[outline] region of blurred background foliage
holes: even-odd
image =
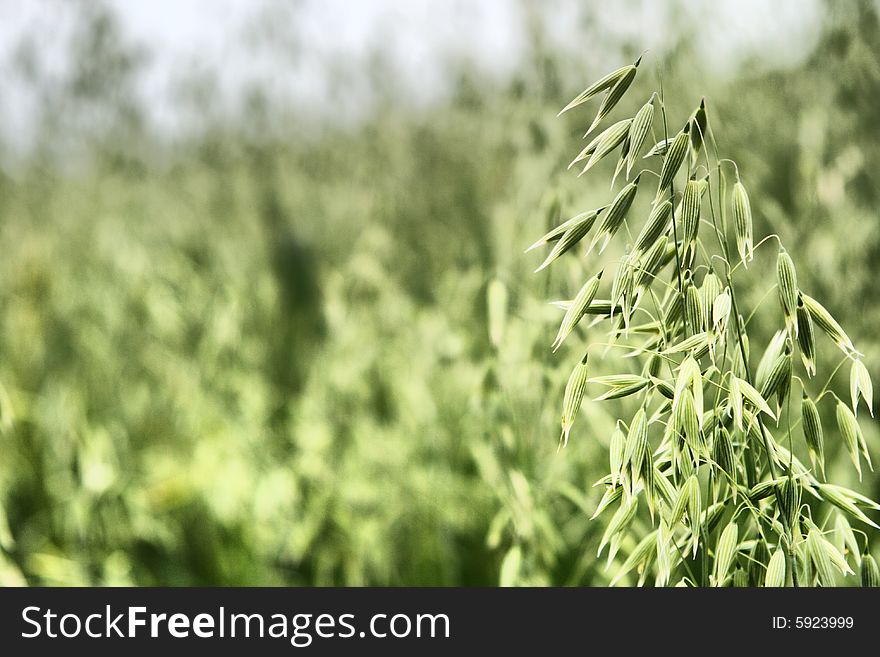
[[[598,3],[576,8],[577,48],[557,47],[551,21],[560,3],[509,2],[526,27],[514,73],[493,77],[470,58],[440,52],[451,93],[413,103],[379,43],[366,60],[320,62],[300,45],[296,4],[270,15],[251,41],[285,58],[300,58],[333,88],[358,77],[373,95],[344,94],[316,113],[261,82],[241,86],[236,112],[217,109],[220,80],[196,66],[161,110],[184,118],[182,130],[161,130],[149,119],[155,103],[140,87],[152,44],[132,42],[123,28],[124,3],[69,2],[64,72],[48,67],[39,34],[24,33],[7,63],[17,86],[38,100],[28,119],[34,135],[25,150],[10,147],[17,135],[0,126],[0,584],[285,585],[604,585],[609,576],[594,556],[602,524],[588,521],[600,494],[591,486],[606,470],[607,437],[622,403],[585,403],[568,448],[557,454],[558,418],[563,385],[588,336],[583,333],[556,356],[548,351],[559,315],[546,301],[570,296],[587,271],[575,256],[539,276],[524,248],[553,222],[599,203],[609,192],[564,170],[584,131],[579,118],[555,119],[556,111],[589,81],[641,53],[647,26],[614,31]],[[721,149],[738,161],[752,196],[758,236],[778,231],[799,265],[799,280],[840,319],[878,377],[880,308],[877,172],[880,168],[880,27],[876,2],[822,4],[811,51],[784,66],[759,51],[718,75],[696,37],[713,16],[712,3],[666,2],[664,33],[650,32],[651,51],[623,112],[632,112],[662,74],[667,96],[682,121],[705,94]],[[856,482],[839,440],[826,430],[831,478],[877,498],[880,482],[872,473]],[[741,288],[745,299],[758,303],[776,255],[767,250]],[[770,311],[752,324],[759,343],[768,341],[779,319]],[[632,1],[616,9],[623,18],[646,4]],[[877,429],[863,421],[869,443],[877,454]],[[830,405],[821,407],[826,427],[835,427]],[[845,371],[834,387],[846,399]],[[357,118],[338,118],[356,105]]]

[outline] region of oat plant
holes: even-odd
[[[590,275],[569,301],[554,302],[565,312],[551,347],[555,353],[578,330],[587,329],[587,351],[576,359],[563,395],[560,448],[574,438],[599,439],[591,428],[576,429],[580,406],[630,397],[633,414],[618,419],[609,437],[608,474],[596,484],[605,490],[593,517],[607,519],[598,554],[609,563],[611,582],[691,586],[878,585],[877,564],[868,552],[870,535],[878,526],[869,514],[880,509],[875,501],[825,478],[825,445],[842,441],[858,474],[873,466],[858,420],[872,410],[872,383],[860,353],[831,312],[799,285],[796,265],[776,234],[755,242],[747,175],[719,153],[704,99],[683,123],[668,116],[661,85],[631,116],[599,130],[608,114],[621,102],[639,70],[640,59],[594,82],[559,112],[582,111],[594,99],[600,104],[584,136],[591,140],[570,162],[584,176],[603,160],[614,162],[611,191],[603,204],[578,213],[551,230],[528,249],[548,249],[539,272],[568,252],[582,249]],[[767,303],[745,309],[737,297],[737,279],[748,275],[752,259],[776,249],[776,276],[764,298],[778,301],[775,311]],[[775,313],[779,330],[762,351],[748,335],[755,313]],[[842,352],[838,363],[817,363],[817,343],[828,338]],[[612,364],[628,364],[627,371],[591,377],[593,362],[607,357]],[[831,388],[833,378],[850,370],[850,400],[839,399]],[[594,263],[612,243],[618,254],[604,270]],[[632,210],[637,195],[650,199],[650,209],[639,219]],[[820,407],[835,408],[836,426],[822,426]],[[810,463],[794,455],[801,440]]]

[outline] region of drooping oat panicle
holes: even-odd
[[[640,177],[638,175],[633,181],[621,189],[604,214],[594,237],[586,252],[590,252],[600,240],[604,238],[604,242],[598,251],[601,253],[622,224],[636,196]]]
[[[657,96],[656,91],[636,114],[631,124],[628,138],[629,140],[629,148],[627,156],[626,169],[626,178],[629,179],[630,173],[649,132],[653,121],[654,113],[654,101]]]
[[[777,259],[777,275],[778,295],[789,334],[793,337],[797,337],[796,311],[798,300],[798,290],[796,273],[794,263],[785,249],[780,247]]]
[[[569,110],[586,102],[598,94],[611,88],[631,72],[634,72],[640,62],[640,58],[634,64],[625,66],[609,73],[592,84],[577,96],[561,110],[557,116],[562,114]]]
[[[847,354],[855,351],[853,344],[840,325],[821,303],[816,300],[805,293],[802,293],[803,302],[815,322],[842,351]]]
[[[860,395],[868,406],[871,414],[873,417],[873,388],[871,378],[867,369],[861,360],[857,359],[853,359],[850,374],[850,389],[852,402],[853,412],[857,415],[858,400]]]
[[[816,359],[815,336],[812,319],[803,302],[802,294],[799,294],[797,308],[797,340],[800,350],[801,358],[808,376],[813,377],[816,372]]]
[[[652,245],[666,230],[669,224],[669,218],[672,204],[669,200],[665,200],[661,203],[654,204],[648,217],[638,236],[635,241],[635,246],[636,250],[644,251]]]
[[[537,248],[558,240],[568,231],[575,226],[589,221],[591,226],[598,213],[604,209],[604,207],[586,211],[578,214],[552,229],[527,248],[524,252],[529,252]]]
[[[621,99],[632,83],[636,76],[637,68],[641,58],[640,58],[628,69],[621,76],[607,92],[593,121],[584,136],[589,135],[598,125],[613,109]]]
[[[723,531],[716,546],[714,563],[713,568],[713,580],[716,587],[721,586],[729,571],[737,551],[738,541],[738,527],[735,522],[730,522]]]
[[[770,588],[784,587],[786,574],[785,567],[785,554],[783,548],[779,546],[772,556],[768,564],[764,582],[764,586]]]
[[[880,569],[874,557],[870,553],[866,552],[862,555],[860,573],[860,582],[862,587],[880,587]]]
[[[678,218],[681,229],[681,239],[686,244],[694,242],[697,237],[699,226],[702,194],[700,181],[692,177],[686,184],[681,205],[681,212]]]
[[[736,243],[741,262],[747,267],[749,262],[753,259],[753,240],[752,215],[748,193],[741,181],[737,179],[733,189],[733,207]]]
[[[571,332],[583,315],[585,310],[590,304],[598,290],[604,270],[587,280],[573,300],[565,315],[552,345],[553,352],[557,351],[565,339]]]
[[[587,377],[587,363],[588,357],[586,353],[571,373],[566,386],[563,399],[563,407],[561,420],[562,432],[561,438],[562,446],[566,447],[571,429],[581,404],[585,389]]]
[[[684,127],[675,137],[666,154],[664,160],[661,170],[660,179],[656,197],[660,198],[663,193],[671,184],[676,174],[680,168],[684,160],[689,144],[689,140],[690,122],[684,126]]]
[[[856,469],[860,480],[862,475],[860,460],[860,444],[863,440],[861,430],[854,414],[842,401],[838,401],[836,408],[836,416],[838,427],[852,462]]]
[[[818,465],[824,479],[824,439],[820,416],[815,402],[804,393],[802,400],[802,423],[806,445],[807,445],[810,458],[814,466]]]
[[[588,214],[582,220],[568,228],[556,242],[548,255],[539,267],[535,269],[535,273],[539,272],[547,267],[581,241],[591,229],[596,218],[601,210],[595,214]]]
[[[850,378],[852,404],[838,403],[838,428],[860,475],[862,457],[870,465],[870,455],[855,415],[861,397],[871,410],[872,384],[860,355],[829,312],[798,289],[795,265],[781,244],[776,264],[777,292],[786,322],[764,351],[752,378],[748,318],[764,323],[725,280],[736,271],[738,260],[729,261],[727,214],[734,212],[738,258],[748,265],[754,256],[753,219],[748,195],[735,164],[716,152],[715,140],[709,140],[706,106],[703,101],[677,133],[653,146],[645,157],[662,156],[656,198],[635,240],[611,259],[617,264],[608,299],[595,299],[598,289],[580,291],[574,300],[555,302],[566,314],[553,345],[555,351],[585,313],[591,326],[608,326],[606,348],[623,347],[622,358],[635,360],[628,374],[611,373],[567,386],[561,443],[565,444],[585,386],[591,383],[604,386],[596,400],[638,398],[632,422],[616,421],[609,448],[610,473],[598,481],[604,492],[594,516],[613,506],[617,508],[601,539],[600,555],[606,546],[609,567],[619,550],[628,555],[611,580],[614,584],[636,569],[639,586],[652,577],[656,586],[681,580],[685,568],[691,585],[780,586],[787,582],[830,584],[849,569],[846,559],[860,551],[847,517],[877,528],[869,514],[880,510],[880,506],[853,490],[825,484],[823,430],[819,410],[792,369],[796,348],[810,377],[817,370],[814,322],[853,360]],[[590,171],[606,156],[616,159],[610,188],[625,170],[627,180],[647,145],[657,109],[666,109],[654,94],[633,116],[602,130],[572,162]],[[550,263],[578,242],[602,252],[625,224],[637,191],[637,176],[605,208],[594,212],[585,231],[582,214],[549,230],[532,248],[548,244]],[[635,74],[635,65],[623,68],[588,88],[565,109],[605,93],[589,135],[619,102]],[[719,245],[700,239],[702,199],[716,171],[720,209]],[[796,379],[803,393],[800,421],[811,467],[794,455],[790,393]],[[649,427],[660,428],[656,449],[649,446]],[[763,416],[782,422],[788,426],[774,429]],[[635,509],[643,496],[650,516]],[[834,394],[828,380],[818,398]],[[841,511],[828,517],[824,511],[829,503]],[[676,221],[676,236],[670,236],[672,215]],[[691,558],[701,567],[690,573]],[[672,263],[671,277],[660,274]],[[806,507],[801,497],[814,497]]]

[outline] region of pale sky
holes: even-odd
[[[122,22],[125,35],[152,51],[142,90],[150,102],[152,120],[171,127],[175,119],[169,99],[186,70],[219,71],[226,100],[234,104],[243,85],[256,80],[295,103],[319,106],[328,98],[324,68],[330,60],[356,78],[358,66],[379,45],[387,46],[394,71],[415,103],[430,102],[448,91],[443,55],[467,56],[486,72],[503,78],[516,68],[526,39],[524,9],[531,0],[303,0],[291,2],[260,0],[108,0]],[[744,59],[760,56],[773,66],[794,65],[810,51],[817,37],[822,16],[820,0],[686,0],[674,3],[659,1],[551,0],[539,4],[547,10],[547,25],[551,42],[576,58],[584,34],[577,20],[579,6],[598,10],[597,28],[614,32],[648,48],[662,48],[664,34],[679,15],[672,9],[684,6],[689,17],[698,19],[702,30],[694,37],[707,62],[721,72],[733,69]],[[66,65],[64,45],[80,2],[65,0],[36,0],[27,3],[0,0],[0,114],[8,134],[26,135],[33,102],[9,73],[9,60],[23,34],[39,35],[40,53],[59,71]]]

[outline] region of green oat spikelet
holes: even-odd
[[[596,146],[589,159],[584,167],[578,177],[583,175],[605,157],[616,149],[620,144],[624,142],[629,128],[629,118],[616,131],[609,134],[602,138]]]
[[[873,418],[873,387],[869,372],[861,360],[857,359],[853,359],[850,374],[850,388],[853,412],[857,415],[858,400],[860,396],[866,403]]]
[[[567,446],[570,431],[581,404],[584,394],[587,376],[587,363],[588,357],[586,353],[581,361],[576,365],[569,378],[564,392],[562,416],[561,420],[562,432],[560,440],[563,447]]]
[[[855,352],[855,347],[840,325],[821,303],[816,300],[805,293],[802,293],[803,302],[814,321],[843,352],[848,355],[852,352]]]
[[[594,138],[578,155],[568,166],[568,170],[575,164],[589,158],[592,160],[598,150],[599,154],[596,161],[601,159],[611,152],[624,141],[628,134],[629,128],[631,123],[631,119],[624,119],[610,126]],[[588,164],[588,169],[593,165]],[[586,172],[585,168],[581,175]]]
[[[643,463],[646,457],[647,451],[647,417],[644,408],[640,408],[631,421],[625,447],[623,462],[625,467],[630,465],[630,495],[640,476]]]
[[[637,68],[641,58],[633,64],[621,67],[618,69],[607,74],[589,86],[564,107],[556,116],[559,116],[573,108],[578,106],[586,102],[598,94],[611,88]]]
[[[587,254],[591,252],[597,243],[604,237],[604,241],[598,252],[603,252],[610,240],[620,228],[636,196],[640,179],[638,175],[632,182],[623,187],[608,207],[594,237],[586,251]]]
[[[743,399],[747,401],[757,410],[765,413],[775,420],[776,416],[763,396],[750,384],[746,380],[734,377],[737,381],[738,386]]]
[[[682,164],[686,155],[689,143],[690,122],[684,126],[684,127],[676,136],[665,155],[656,196],[659,200],[665,189],[669,187]]]
[[[760,391],[762,397],[766,400],[770,400],[775,394],[777,399],[777,417],[789,393],[792,374],[792,356],[790,347],[787,344],[785,350],[776,358]]]
[[[552,229],[527,248],[525,251],[527,253],[535,249],[553,242],[560,240],[569,230],[577,225],[588,222],[591,227],[596,217],[604,208],[603,207],[587,211],[574,216]]]
[[[591,228],[598,214],[588,215],[581,221],[571,226],[555,243],[553,247],[541,265],[535,269],[535,273],[539,272],[547,267],[577,244],[584,238]]]
[[[685,245],[696,242],[699,227],[700,217],[700,209],[703,192],[703,187],[698,180],[692,177],[686,184],[681,205],[681,213],[678,219],[680,223],[681,234],[681,238]]]
[[[860,577],[861,587],[870,588],[880,587],[880,571],[877,562],[871,554],[866,551],[862,556],[861,560]]]
[[[653,145],[642,159],[646,159],[657,156],[665,156],[669,148],[674,141],[675,136],[662,140]]]
[[[640,57],[632,66],[628,67],[620,77],[607,92],[594,119],[584,135],[585,137],[591,133],[598,125],[613,109],[621,99],[632,83],[636,76],[637,70],[642,57]]]
[[[776,497],[780,511],[786,527],[793,531],[797,528],[800,514],[801,500],[801,496],[802,490],[800,485],[790,474],[776,485]]]
[[[615,423],[615,428],[610,440],[609,454],[611,481],[611,486],[615,488],[620,481],[620,477],[624,463],[624,456],[626,441],[626,437],[620,427],[620,423]]]
[[[860,446],[864,439],[856,417],[850,409],[842,401],[838,401],[836,408],[836,416],[838,427],[852,462],[861,481],[862,473],[860,459]]]
[[[598,290],[604,270],[603,270],[588,280],[582,287],[568,308],[552,345],[553,352],[556,352],[566,338],[571,332],[584,314],[585,309],[589,307]]]
[[[654,204],[646,221],[635,241],[635,250],[645,251],[649,247],[668,229],[670,213],[672,208],[672,204],[669,200],[665,200],[661,203]]]
[[[752,214],[749,197],[745,187],[737,176],[733,189],[733,207],[735,234],[739,256],[744,266],[748,268],[748,264],[753,258],[753,241]]]
[[[696,475],[692,474],[687,481],[687,510],[692,536],[692,552],[694,557],[697,551],[699,542],[698,538],[700,533],[697,529],[700,523],[701,515],[701,493],[699,481]]]
[[[809,377],[815,376],[816,370],[816,359],[815,336],[811,317],[803,302],[803,297],[799,292],[797,307],[797,340],[803,365]]]
[[[786,572],[785,555],[783,548],[779,546],[772,556],[768,564],[764,581],[764,586],[770,588],[776,588],[783,587],[785,583]]]
[[[694,333],[703,332],[706,328],[706,319],[703,312],[703,306],[701,303],[697,288],[693,285],[688,285],[685,295],[685,306],[686,316],[689,328]]]
[[[798,290],[796,273],[794,263],[785,249],[780,247],[777,259],[777,276],[778,294],[788,332],[793,338],[797,337],[796,313],[798,300]]]
[[[631,124],[628,136],[629,146],[626,161],[626,179],[628,180],[633,166],[649,132],[653,121],[654,113],[654,101],[657,96],[656,91],[636,114]]]
[[[824,439],[820,416],[816,405],[814,401],[804,393],[802,400],[802,425],[804,434],[805,442],[807,446],[811,462],[814,466],[818,465],[823,477],[825,476]]]
[[[704,97],[697,108],[692,115],[690,121],[691,125],[690,136],[691,167],[696,166],[700,150],[702,149],[708,123]]]
[[[730,522],[723,531],[716,546],[713,568],[713,575],[714,585],[717,587],[721,586],[726,578],[737,552],[738,538],[738,525],[734,522]]]

